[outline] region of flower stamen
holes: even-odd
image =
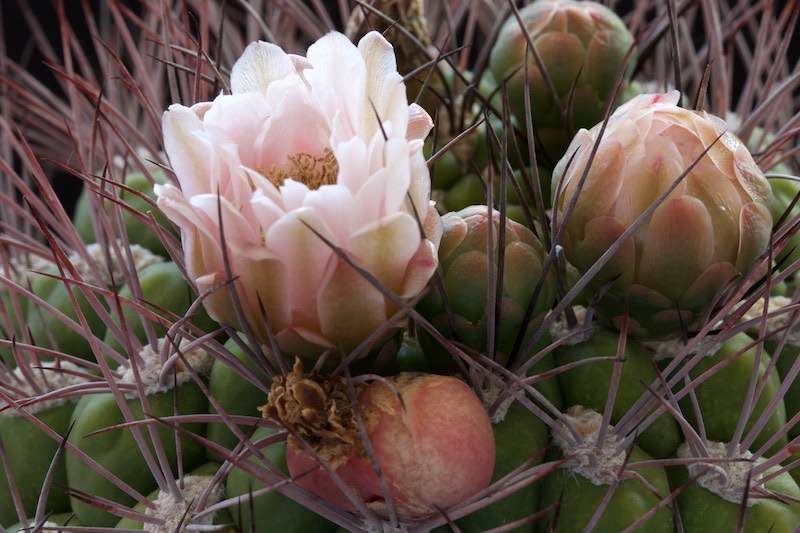
[[[321,156],[317,156],[304,152],[300,152],[287,156],[287,163],[280,165],[272,165],[268,170],[256,169],[261,174],[277,187],[282,186],[286,179],[292,179],[298,182],[303,183],[313,190],[317,189],[323,185],[336,183],[339,169],[335,156],[331,148],[325,148]]]

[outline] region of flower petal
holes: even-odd
[[[321,38],[308,48],[307,57],[314,68],[305,71],[305,76],[311,86],[312,93],[319,103],[323,113],[332,119],[332,135],[331,142],[335,145],[358,134],[362,123],[362,114],[365,103],[366,69],[363,58],[355,46],[343,34],[331,32]]]
[[[398,211],[405,204],[410,180],[410,170],[408,148],[408,141],[391,138],[385,145],[383,152],[385,162],[383,167],[372,173],[355,195],[354,209],[357,216],[357,224],[362,225],[377,221]]]
[[[233,66],[231,72],[231,89],[234,94],[249,92],[266,92],[270,84],[276,80],[285,78],[295,72],[295,67],[291,59],[280,47],[270,43],[259,41],[248,45],[243,53]]]
[[[429,170],[422,151],[423,143],[420,139],[420,141],[412,141],[409,143],[410,181],[408,188],[408,195],[414,208],[408,207],[411,212],[415,211],[421,218],[430,200],[431,192],[431,179]]]
[[[738,272],[744,273],[768,247],[771,235],[772,217],[768,208],[759,203],[752,202],[744,205],[741,210],[739,220],[739,247],[736,266]]]
[[[391,45],[377,33],[370,33],[355,47],[343,34],[329,33],[309,47],[306,58],[287,54],[276,46],[263,42],[251,44],[234,66],[231,77],[232,94],[189,108],[174,105],[164,116],[164,144],[182,188],[160,187],[158,205],[181,228],[188,271],[207,290],[223,283],[205,302],[217,320],[242,328],[241,319],[265,342],[273,335],[287,355],[315,357],[333,347],[352,348],[383,326],[397,305],[336,254],[345,254],[397,295],[410,299],[423,290],[436,267],[442,223],[430,201],[430,176],[422,150],[423,140],[433,126],[429,115],[416,105],[409,106]],[[241,309],[235,308],[232,288],[236,289]],[[231,263],[223,263],[225,250]]]
[[[197,194],[210,192],[210,166],[209,156],[212,149],[211,145],[197,134],[204,129],[201,120],[193,110],[178,104],[174,104],[163,114],[162,123],[165,151],[169,155],[170,163],[185,195],[190,196]]]
[[[410,299],[416,297],[426,288],[438,266],[438,260],[436,248],[433,242],[429,240],[422,240],[420,244],[419,248],[410,261],[409,261],[402,287],[398,295],[404,299]]]
[[[329,240],[332,236],[314,211],[308,208],[301,208],[289,212],[281,218],[266,232],[265,239],[266,246],[280,259],[287,273],[285,282],[288,290],[292,324],[299,327],[318,328],[317,293],[327,273],[331,270],[334,257],[333,251],[312,229],[316,230]]]
[[[347,188],[333,185],[331,186],[324,186],[315,191],[310,191],[304,200],[304,206],[313,209],[319,216],[333,236],[331,240],[335,243],[345,243],[352,232],[356,230],[354,222],[354,197]]]
[[[362,117],[361,135],[370,139],[379,129],[379,125],[388,122],[392,127],[392,135],[405,138],[409,117],[409,110],[405,87],[402,77],[398,72],[393,47],[378,31],[370,31],[359,41],[358,49],[364,59],[366,67],[366,108],[363,112]]]
[[[678,300],[697,278],[711,265],[714,248],[714,227],[710,214],[702,202],[690,196],[669,199],[656,209],[651,219],[645,238],[639,268],[638,281],[643,285],[655,289],[674,301]]]
[[[324,159],[327,151],[331,150],[329,139],[331,134],[330,124],[327,119],[305,91],[291,91],[275,102],[267,123],[259,133],[239,143],[244,146],[249,141],[251,148],[248,152],[250,156],[242,159],[244,164],[279,181],[289,176],[300,165],[291,161],[315,158]]]
[[[387,313],[384,297],[375,286],[351,266],[341,260],[336,260],[332,275],[320,289],[317,298],[319,313],[319,326],[323,335],[344,348],[345,352],[349,352],[370,335],[386,323]]]
[[[396,294],[403,292],[403,286],[409,261],[414,257],[418,250],[421,238],[418,224],[410,215],[403,213],[397,213],[391,217],[372,227],[366,227],[353,236],[347,244],[347,248],[358,261],[360,266],[365,268]]]
[[[424,108],[415,103],[413,103],[408,106],[409,119],[408,117],[408,126],[406,136],[407,140],[424,140],[433,128],[433,120]]]

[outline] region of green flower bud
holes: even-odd
[[[490,262],[497,264],[499,249],[500,214],[493,210],[491,220],[486,206],[472,206],[455,213],[448,213],[442,217],[444,228],[439,251],[439,257],[444,285],[444,295],[434,286],[418,307],[419,312],[435,326],[445,337],[458,341],[481,353],[485,353],[488,347],[487,336],[490,305],[496,304],[488,301],[488,283],[496,283],[488,277]],[[528,305],[533,305],[531,320],[534,325],[551,306],[555,297],[554,277],[551,270],[545,275],[539,295],[535,295],[535,290],[543,275],[544,251],[532,230],[506,218],[504,248],[503,283],[498,297],[500,302],[496,325],[495,353],[494,358],[503,365],[507,362],[518,334],[523,326],[527,326],[530,334],[536,327],[523,323]],[[437,358],[443,366],[453,365],[447,352],[420,329],[420,344],[429,357]],[[493,248],[490,252],[487,248],[490,228],[492,232]],[[451,318],[456,330],[450,327]]]
[[[554,163],[563,155],[576,129],[592,127],[603,119],[608,100],[612,97],[626,55],[635,40],[620,18],[610,9],[596,2],[567,0],[538,0],[520,9],[521,25],[515,16],[510,17],[503,26],[491,54],[490,67],[495,79],[501,82],[505,80],[512,112],[521,123],[525,124],[525,89],[530,91],[531,119],[548,159]],[[521,26],[525,28],[543,63],[544,73],[540,70],[532,52],[528,51],[528,40]],[[633,61],[629,61],[623,80],[628,80],[632,71]],[[551,86],[558,98],[558,102],[552,97]],[[571,122],[564,122],[565,115],[570,118]]]

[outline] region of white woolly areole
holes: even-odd
[[[160,353],[164,349],[165,337],[158,340],[158,351],[147,345],[139,352],[141,361],[137,367],[139,379],[142,383],[147,396],[171,390],[175,385],[179,386],[190,380],[192,375],[185,366],[184,361],[198,374],[203,374],[210,371],[213,361],[212,356],[202,348],[196,347],[189,350],[183,349],[191,342],[183,338],[179,346],[183,359],[179,357],[171,358],[176,352],[173,345],[169,358],[174,363],[171,368],[167,369],[162,365]],[[131,365],[118,368],[122,375],[119,383],[136,385],[137,380]],[[138,392],[134,390],[125,392],[125,397],[129,399],[138,397]]]
[[[733,461],[708,463],[699,459],[695,462],[687,465],[690,476],[696,478],[696,482],[702,487],[718,495],[729,502],[741,504],[748,486],[748,475],[754,464],[752,453],[745,451],[732,457]],[[720,442],[707,442],[706,446],[709,458],[716,459],[724,459],[727,455],[727,444]],[[695,457],[688,445],[684,443],[679,448],[677,454],[679,458],[686,459]],[[747,505],[751,506],[758,502],[754,498],[747,498]],[[750,479],[751,487],[758,479]]]
[[[8,272],[0,267],[0,276],[5,277],[11,280],[16,284],[22,286],[27,286],[33,282],[34,276],[33,272],[38,271],[42,271],[55,264],[52,261],[31,253],[23,255],[15,255],[9,259],[9,264],[10,268]]]
[[[684,351],[686,346],[684,340],[678,338],[661,341],[645,341],[642,344],[651,351],[652,356],[655,361],[660,361],[668,359],[673,359]],[[714,335],[708,335],[701,339],[693,349],[684,354],[684,356],[700,353],[707,357],[712,357],[717,353],[724,343]]]
[[[550,325],[550,333],[554,341],[556,341],[566,337],[575,331],[571,329],[567,322],[566,317],[563,313]],[[576,306],[573,306],[572,310],[577,320],[578,327],[582,327],[585,320],[586,312],[586,308],[577,304]],[[586,339],[579,335],[567,344],[573,344],[581,342]]]
[[[51,361],[39,363],[42,368],[32,368],[29,374],[24,372],[19,368],[14,369],[13,373],[16,379],[10,377],[5,380],[14,391],[4,390],[5,393],[17,400],[23,400],[51,392],[70,386],[86,382],[83,369],[73,363],[66,361],[57,362]],[[28,404],[24,408],[28,413],[35,414],[78,400],[79,396],[67,397],[61,397],[40,401]],[[21,416],[20,412],[13,407],[9,407],[7,402],[0,400],[0,407],[2,415],[10,417]]]
[[[573,472],[580,475],[596,485],[610,485],[618,481],[624,465],[626,456],[624,451],[617,453],[620,441],[613,432],[613,427],[609,426],[602,443],[598,443],[598,436],[602,422],[602,415],[595,411],[577,405],[569,408],[564,416],[569,424],[559,420],[562,430],[554,433],[553,442],[559,446],[566,457],[572,458],[572,462],[565,466]],[[573,435],[570,426],[576,430],[583,438],[582,442],[575,442],[564,437]]]
[[[173,533],[177,531],[186,531],[186,525],[211,525],[213,521],[213,513],[209,513],[199,517],[195,517],[193,512],[197,502],[202,496],[212,481],[212,476],[189,475],[183,477],[183,486],[180,490],[181,497],[177,502],[171,492],[160,490],[154,501],[155,506],[146,508],[145,515],[156,518],[164,523],[159,524],[153,523],[147,524],[147,531],[154,533]],[[218,485],[206,501],[210,505],[218,502],[221,498],[221,490]]]
[[[793,304],[792,300],[784,296],[773,296],[769,298],[766,322],[766,333],[769,334],[777,332],[775,338],[779,340],[784,333],[788,328],[786,343],[792,346],[800,346],[800,328],[792,321],[794,313],[787,312],[775,314],[775,312]],[[765,312],[765,300],[759,299],[751,306],[741,318],[741,322],[745,322],[757,319],[762,319]],[[758,321],[753,323],[752,327],[747,331],[750,333],[759,334],[762,322]]]
[[[668,339],[670,340],[658,341],[649,341],[642,343],[652,352],[654,361],[660,361],[673,358],[683,350],[685,346],[685,342],[681,339]]]
[[[742,124],[742,120],[740,116],[736,113],[732,111],[727,111],[725,118],[727,124],[730,131],[734,132],[738,131]]]
[[[119,279],[123,276],[123,271],[117,256],[112,253],[99,243],[93,243],[86,246],[86,251],[103,275]],[[130,254],[133,261],[133,269],[137,272],[152,264],[162,262],[164,258],[137,244],[129,244]],[[74,252],[69,256],[69,260],[84,280],[90,283],[96,283],[92,270],[81,254]],[[104,281],[104,284],[108,284],[110,279]],[[107,258],[111,259],[111,263],[107,263]],[[119,246],[123,245],[118,241]]]
[[[483,401],[484,405],[487,409],[491,407],[505,389],[498,384],[493,382],[486,384],[482,390]],[[510,407],[514,401],[514,397],[510,395],[497,407],[490,419],[493,425],[494,424],[502,422],[505,418]]]

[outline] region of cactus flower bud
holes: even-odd
[[[743,143],[727,130],[723,121],[704,112],[695,112],[678,107],[679,92],[643,95],[618,108],[609,121],[593,161],[590,155],[601,131],[600,125],[579,132],[553,174],[554,206],[559,223],[566,225],[562,244],[567,258],[581,273],[586,272],[649,207],[671,186],[675,187],[601,269],[588,288],[595,291],[611,282],[611,287],[598,306],[598,315],[610,323],[620,322],[626,300],[632,323],[629,331],[644,336],[667,337],[693,325],[721,288],[748,270],[767,247],[772,227],[770,186]],[[574,208],[565,220],[564,213],[573,201]],[[585,182],[581,185],[582,176],[588,167]]]
[[[444,227],[439,253],[446,298],[434,287],[418,306],[418,311],[436,327],[445,337],[459,341],[481,353],[485,353],[488,345],[487,335],[490,305],[495,303],[488,300],[488,284],[493,282],[489,275],[490,264],[498,262],[500,243],[500,213],[485,206],[475,205],[441,217]],[[490,354],[501,364],[506,364],[521,328],[529,305],[534,307],[529,319],[535,322],[550,308],[555,297],[555,281],[551,271],[545,275],[544,270],[545,253],[535,234],[529,228],[506,218],[505,233],[502,293],[497,296],[501,298],[496,325],[495,354]],[[420,341],[429,358],[439,355],[449,359],[449,353],[429,338],[424,331],[420,329]],[[543,282],[536,301],[532,301],[539,281]],[[492,249],[488,248],[490,230],[493,236]]]
[[[491,54],[490,68],[498,81],[506,80],[512,114],[525,124],[525,89],[529,90],[533,125],[546,153],[553,162],[557,161],[564,152],[574,131],[579,128],[592,126],[603,118],[607,104],[618,81],[618,73],[634,40],[624,23],[612,10],[596,2],[567,0],[538,0],[519,10],[522,24],[512,15],[503,26]],[[528,49],[528,41],[522,26],[529,35],[544,66],[544,73],[540,70],[533,55]],[[551,92],[550,83],[560,102],[555,101]],[[565,123],[565,115],[572,120]],[[525,62],[527,57],[527,81]]]
[[[371,382],[354,384],[356,405],[390,498],[400,520],[411,521],[436,514],[475,495],[490,485],[495,461],[495,443],[490,420],[480,400],[468,385],[454,377],[407,373]],[[353,511],[355,507],[318,461],[323,461],[344,483],[356,498],[362,499],[378,516],[387,517],[389,513],[387,496],[362,439],[345,380],[340,377],[303,376],[302,366],[298,361],[293,372],[274,381],[267,404],[261,408],[264,415],[293,429],[287,445],[287,465],[292,478],[297,484],[331,504]],[[304,444],[315,450],[313,456]],[[302,436],[303,444],[295,435]]]

